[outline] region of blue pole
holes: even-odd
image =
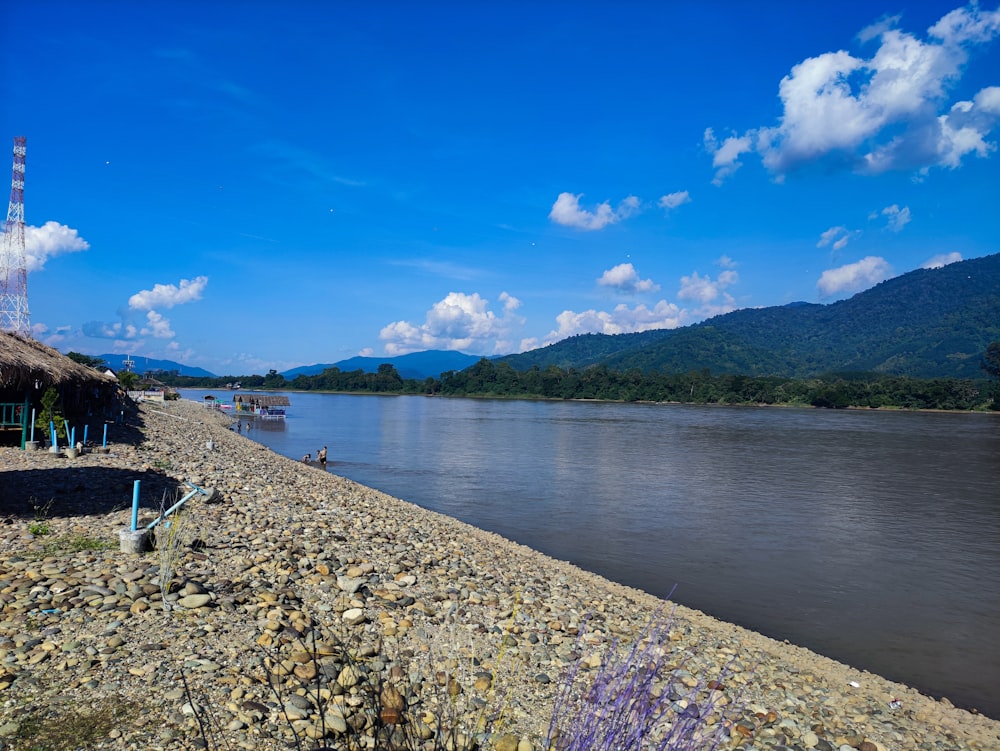
[[[86,445],[87,443],[87,438],[89,425],[85,423],[84,427],[83,440],[83,444]]]
[[[140,485],[140,480],[135,480],[133,488],[132,510],[131,523],[131,530],[136,532],[137,528]]]
[[[52,439],[52,445],[53,447],[57,446],[56,437],[56,433],[54,425],[54,421],[50,421],[50,435]]]
[[[190,499],[200,493],[205,493],[202,489],[191,485],[194,489],[184,496],[181,500],[165,511],[163,511],[159,517],[148,525],[146,529],[150,530],[152,529]]]
[[[102,447],[106,447],[107,437],[107,423],[104,424],[103,436]]]
[[[68,432],[69,444],[70,448],[75,446],[75,428],[69,429],[68,427]]]
[[[30,438],[31,442],[34,442],[35,418],[35,411],[36,410],[32,409],[31,423]]]

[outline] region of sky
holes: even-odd
[[[29,306],[34,337],[62,351],[170,359],[222,375],[260,373],[363,355],[381,357],[437,348],[487,356],[526,351],[584,332],[619,333],[685,326],[734,309],[843,299],[905,272],[1000,252],[1000,10],[997,3],[873,0],[828,3],[791,0],[469,2],[131,2],[34,0],[0,6],[0,171],[6,176],[15,135],[27,137],[24,207]]]

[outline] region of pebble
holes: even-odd
[[[612,644],[634,641],[655,613],[674,611],[659,648],[682,667],[668,697],[681,712],[732,711],[728,750],[875,751],[894,749],[977,751],[1000,747],[1000,722],[925,697],[910,688],[853,668],[619,585],[486,532],[280,456],[228,429],[229,418],[190,401],[140,405],[140,428],[109,427],[109,452],[89,451],[73,460],[39,451],[0,447],[0,566],[0,739],[18,733],[24,705],[55,714],[102,700],[139,703],[146,716],[115,728],[115,749],[198,748],[193,705],[213,708],[221,746],[266,751],[288,747],[290,720],[314,746],[366,721],[359,689],[374,675],[406,690],[411,705],[386,707],[413,716],[424,738],[431,738],[444,706],[489,707],[492,698],[505,696],[504,734],[492,740],[501,751],[538,751],[566,668],[578,661],[583,675],[602,670]],[[117,532],[129,526],[132,484],[141,484],[140,524],[157,519],[161,500],[177,498],[186,479],[219,492],[215,500],[193,496],[172,529],[178,542],[171,561],[159,552],[121,553]],[[38,499],[46,499],[48,535],[33,535],[28,529],[40,511]],[[319,699],[305,689],[321,676],[329,678]],[[171,590],[164,599],[161,569],[170,563]],[[338,644],[342,639],[354,645],[351,659]],[[283,687],[281,703],[275,701],[270,685]]]

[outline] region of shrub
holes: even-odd
[[[682,665],[671,665],[675,655],[667,648],[670,622],[657,617],[652,620],[640,637],[631,647],[620,649],[615,644],[592,676],[585,675],[581,659],[572,664],[562,681],[543,748],[559,751],[712,751],[728,740],[727,721],[736,711],[722,702],[722,680],[689,688],[680,681]]]

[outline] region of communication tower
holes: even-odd
[[[26,137],[14,137],[12,180],[10,198],[0,258],[0,330],[16,333],[26,338],[31,338],[27,291],[27,277],[25,247],[24,201],[24,179],[25,171]]]

